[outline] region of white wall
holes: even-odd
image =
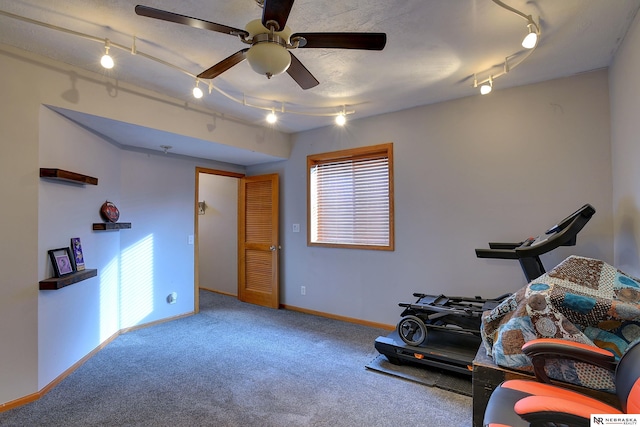
[[[474,248],[487,247],[488,241],[515,242],[540,234],[585,203],[591,203],[598,211],[579,236],[577,247],[562,248],[542,257],[548,270],[571,254],[579,254],[613,262],[611,194],[612,189],[607,71],[598,72],[508,90],[498,90],[486,97],[477,96],[349,122],[344,129],[332,127],[296,134],[290,159],[276,164],[250,168],[250,175],[275,171],[282,174],[282,299],[285,304],[387,324],[395,324],[399,318],[398,301],[413,301],[412,292],[490,297],[517,290],[526,284],[517,261],[476,259]],[[394,142],[395,214],[396,251],[392,252],[306,247],[306,155],[386,142]],[[292,223],[301,223],[302,233],[291,233]],[[306,296],[300,294],[300,285],[306,285]]]
[[[17,62],[13,54],[0,50],[0,68],[2,75],[0,82],[0,122],[2,153],[0,157],[0,201],[2,208],[2,220],[0,224],[0,233],[2,240],[0,263],[1,278],[0,283],[4,297],[0,299],[0,363],[0,402],[5,402],[31,394],[38,390],[38,281],[45,278],[39,276],[38,213],[38,144],[39,124],[38,103],[31,100],[39,98],[39,88],[36,83],[41,77],[35,68],[26,68],[13,71]]]
[[[40,180],[38,235],[38,278],[53,277],[53,268],[47,254],[47,250],[70,246],[70,237],[81,237],[86,268],[98,269],[99,276],[58,290],[40,291],[38,295],[38,387],[42,388],[120,329],[118,318],[120,232],[97,233],[92,231],[92,222],[103,222],[99,215],[100,206],[108,199],[121,208],[120,174],[121,170],[121,150],[73,123],[46,107],[40,106],[40,167],[64,169],[98,178],[98,186],[88,185],[65,184],[58,181]],[[126,209],[123,216],[126,222]]]
[[[206,205],[205,215],[198,215],[199,269],[199,283],[201,288],[220,292],[230,295],[237,295],[238,291],[238,248],[237,244],[238,222],[238,178],[202,173],[199,176],[199,201],[205,201]]]
[[[119,329],[192,312],[194,299],[194,246],[188,243],[188,236],[194,234],[195,183],[197,166],[243,173],[243,167],[177,156],[122,149],[62,117],[44,105],[60,107],[279,156],[286,156],[290,150],[289,136],[250,125],[221,119],[210,125],[216,114],[186,108],[182,102],[12,48],[0,45],[0,68],[4,77],[0,80],[0,128],[2,132],[2,154],[0,158],[0,193],[3,213],[0,231],[2,236],[1,285],[4,297],[0,301],[0,360],[0,406],[33,395],[60,375]],[[46,250],[67,246],[71,237],[81,237],[88,267],[98,269],[98,276],[56,291],[38,291],[38,282],[53,275]],[[39,178],[39,167],[66,169],[96,177],[100,185],[81,187],[71,184],[53,183]],[[92,232],[91,223],[100,222],[99,209],[104,200],[114,201],[121,211],[120,222],[132,222],[132,229],[109,232]],[[178,293],[177,304],[167,304],[166,296],[173,291]],[[67,96],[70,90],[77,91],[73,97]]]
[[[610,86],[612,131],[613,177],[613,198],[615,241],[615,266],[631,274],[640,277],[640,123],[639,117],[640,105],[640,85],[637,80],[640,75],[640,14],[637,14],[617,54],[610,71]]]
[[[125,221],[132,221],[132,230],[121,231],[121,282],[120,321],[121,327],[128,327],[192,311],[194,307],[194,245],[189,243],[189,236],[194,236],[195,186],[195,167],[203,162],[192,159],[178,159],[163,155],[126,151],[123,155],[121,179],[122,198],[120,210]],[[167,304],[167,295],[176,291],[178,298],[175,304]]]

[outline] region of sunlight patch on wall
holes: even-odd
[[[120,328],[118,314],[118,280],[119,262],[118,258],[113,258],[100,273],[100,342],[102,342],[114,334]]]
[[[120,316],[121,322],[121,328],[126,327],[134,326],[153,311],[153,286],[154,282],[153,269],[153,235],[149,235],[121,252],[121,270],[120,304],[121,310]]]

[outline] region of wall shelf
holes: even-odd
[[[117,230],[124,229],[130,229],[131,227],[131,223],[93,223],[93,228],[91,228],[95,231]]]
[[[77,184],[86,185],[84,184],[98,185],[98,178],[93,177],[81,174],[60,169],[50,168],[40,168],[40,177],[49,179],[54,180],[58,180]]]
[[[87,269],[59,277],[53,277],[39,282],[39,290],[56,290],[87,279],[93,277],[97,276],[97,269]]]

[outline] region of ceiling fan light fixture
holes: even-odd
[[[281,74],[287,70],[291,64],[291,57],[287,49],[275,43],[260,43],[252,46],[247,53],[246,56],[251,68],[259,74],[266,75],[269,79],[273,76]]]
[[[109,55],[110,44],[109,40],[105,40],[105,53],[101,58],[100,62],[104,69],[112,69],[114,66],[114,62],[113,58]]]
[[[288,69],[291,64],[291,56],[286,47],[289,43],[291,33],[291,29],[287,26],[281,31],[272,31],[263,26],[261,20],[253,20],[247,24],[246,29],[249,33],[252,46],[246,54],[246,58],[253,70],[260,74],[265,75],[269,78],[276,75],[284,73]]]
[[[335,119],[335,123],[339,126],[344,126],[346,123],[346,115],[343,113],[339,113],[341,114],[336,115]]]

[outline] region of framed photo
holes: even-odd
[[[50,250],[48,252],[50,258],[54,269],[55,277],[61,277],[70,274],[74,272],[74,266],[71,260],[71,252],[69,247]]]
[[[71,238],[71,248],[73,255],[73,260],[75,267],[75,271],[81,271],[85,269],[85,265],[84,260],[82,248],[81,241],[79,237],[74,237],[76,238]]]

